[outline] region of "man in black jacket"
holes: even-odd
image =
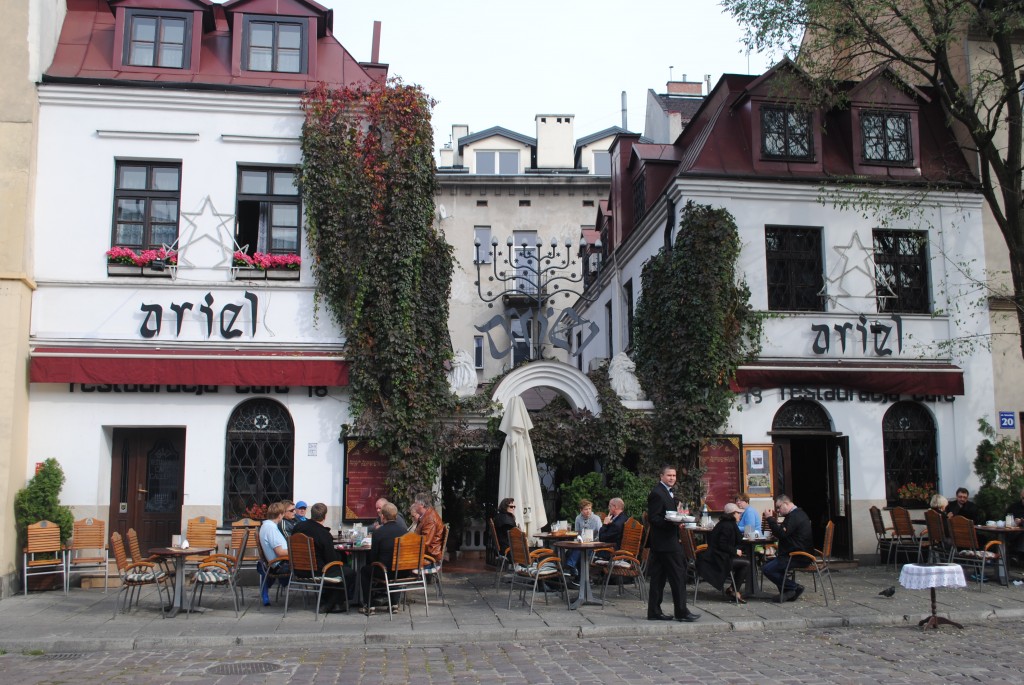
[[[360,572],[360,578],[366,613],[370,613],[370,599],[372,564],[378,561],[390,570],[393,559],[395,541],[408,532],[396,522],[398,511],[396,506],[389,502],[383,505],[381,511],[381,517],[383,524],[373,532],[371,549],[367,560]]]
[[[794,558],[790,560],[789,554],[795,550],[814,554],[813,539],[810,519],[805,512],[797,507],[787,495],[781,495],[775,500],[776,512],[770,509],[765,512],[767,522],[778,542],[776,558],[766,563],[763,568],[763,575],[777,585],[784,601],[794,601],[802,595],[804,587],[785,577],[786,566],[790,563],[790,568],[807,566],[807,558]],[[785,518],[780,524],[776,519],[776,514]]]
[[[650,574],[648,620],[672,620],[693,622],[700,618],[700,614],[691,613],[686,606],[686,571],[679,534],[680,524],[667,520],[665,512],[677,510],[678,503],[672,490],[676,480],[676,470],[673,466],[663,465],[660,472],[660,482],[654,486],[648,498],[648,521],[651,526],[650,541]],[[671,586],[674,608],[674,617],[662,613],[661,605],[666,578]]]
[[[313,542],[316,559],[317,571],[322,572],[325,566],[334,561],[343,561],[341,554],[334,548],[334,539],[329,528],[323,525],[328,507],[323,503],[315,503],[310,509],[310,517],[295,524],[292,534],[299,533],[309,536]],[[324,585],[324,594],[320,603],[326,607],[325,613],[339,612],[347,609],[346,597],[340,592],[340,587],[336,591],[328,580]],[[355,575],[351,568],[347,567],[335,567],[329,570],[328,576],[339,577],[343,574],[350,599],[354,594]]]
[[[978,524],[984,522],[984,515],[975,503],[969,500],[969,492],[965,487],[961,487],[956,490],[956,496],[955,500],[949,502],[945,510],[947,518],[951,518],[957,515],[963,516]]]

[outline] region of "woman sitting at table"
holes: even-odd
[[[706,580],[716,588],[723,590],[725,596],[730,600],[734,599],[740,603],[746,603],[742,596],[741,592],[749,570],[749,560],[741,556],[739,545],[741,535],[736,524],[743,513],[735,503],[727,503],[720,519],[710,534],[707,550],[697,556],[697,569],[700,577]],[[731,570],[736,585],[725,587]]]
[[[499,503],[498,512],[494,519],[495,532],[497,537],[497,543],[499,547],[498,553],[500,554],[509,547],[509,532],[512,528],[516,528],[517,524],[514,511],[516,507],[515,502],[513,498],[505,498]]]

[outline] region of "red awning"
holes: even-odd
[[[49,383],[262,386],[316,386],[339,387],[348,385],[348,363],[340,356],[327,353],[284,350],[256,350],[250,351],[226,350],[58,347],[42,347],[33,349],[30,355],[29,382]]]
[[[837,361],[830,362],[776,362],[764,361],[740,367],[732,385],[734,390],[741,391],[753,388],[808,387],[843,388],[874,393],[924,395],[964,395],[963,370],[951,364],[937,363],[882,363]]]

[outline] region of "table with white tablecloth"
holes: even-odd
[[[966,586],[963,570],[958,564],[946,564],[905,564],[902,568],[899,580],[900,585],[908,590],[929,589],[931,601],[931,615],[918,623],[923,628],[937,628],[944,623],[962,629],[962,625],[944,617],[936,616],[936,588],[962,588]]]

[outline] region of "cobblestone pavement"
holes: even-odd
[[[457,684],[662,683],[738,684],[789,681],[811,684],[956,682],[1021,683],[1024,670],[1024,644],[1017,637],[1024,629],[1023,620],[967,624],[962,632],[950,627],[924,632],[913,626],[753,631],[619,639],[562,639],[501,643],[467,643],[438,646],[330,646],[330,638],[297,648],[207,648],[62,654],[8,653],[0,657],[2,682],[37,685],[75,682],[144,685],[167,683],[253,684],[334,683],[365,685]]]

